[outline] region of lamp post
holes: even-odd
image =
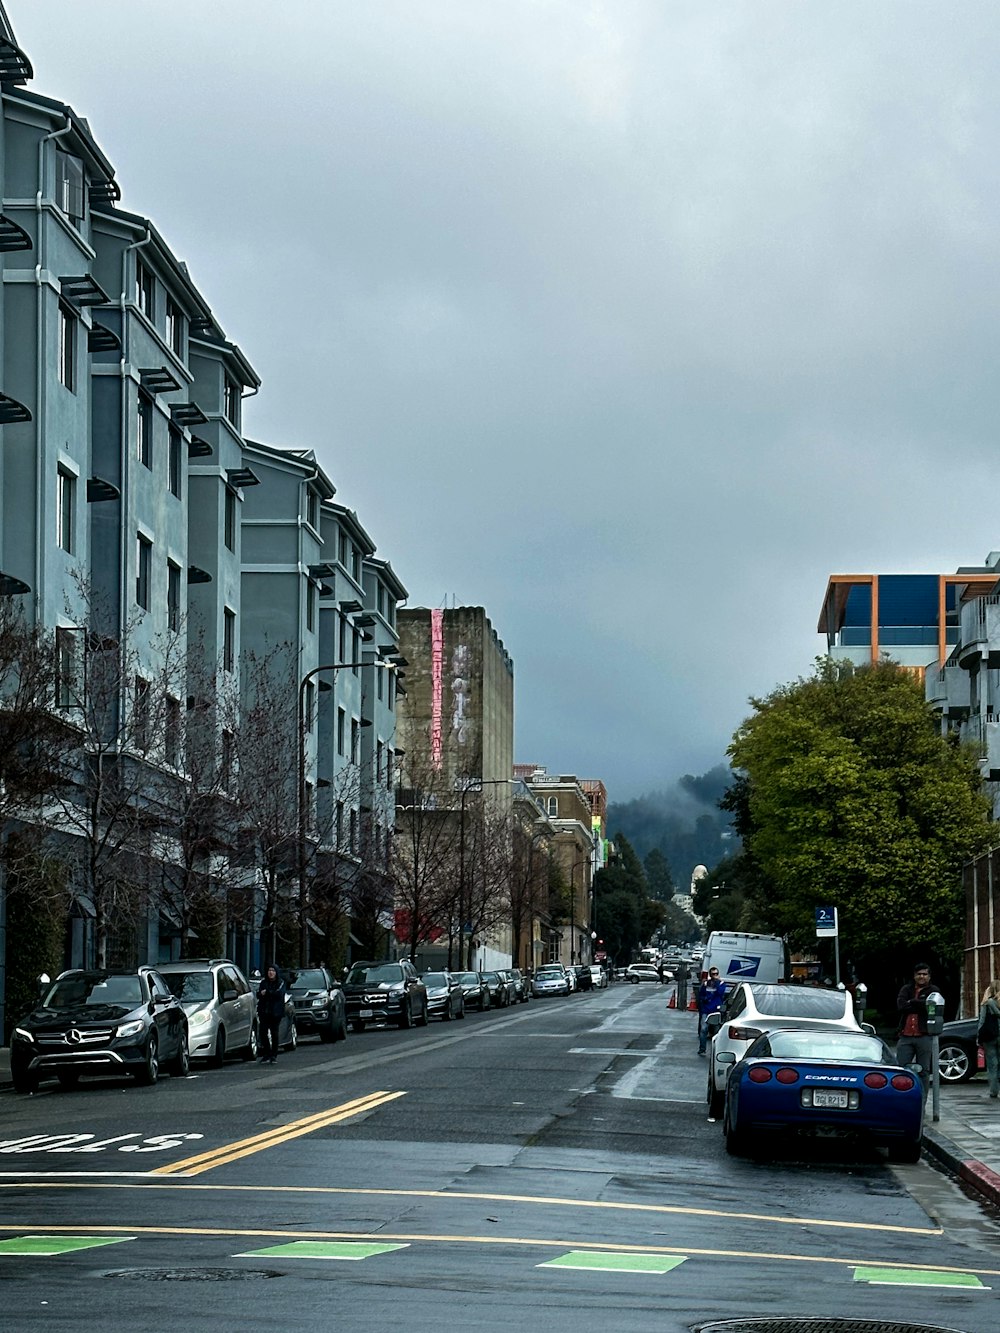
[[[368,667],[395,669],[396,663],[387,660],[374,658],[367,661],[356,661],[321,664],[307,671],[299,682],[297,720],[298,724],[297,787],[297,853],[298,889],[300,920],[300,966],[306,966],[308,962],[309,929],[307,915],[308,899],[306,869],[307,816],[306,785],[306,743],[307,721],[305,707],[305,696],[307,687],[312,678],[323,672],[333,672],[335,681],[338,670]],[[356,763],[356,758],[353,754],[350,759]]]

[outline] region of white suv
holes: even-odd
[[[766,1031],[784,1027],[839,1027],[856,1031],[861,1029],[854,1012],[852,995],[847,990],[818,988],[794,984],[761,984],[744,982],[736,985],[727,994],[719,1011],[708,1016],[707,1025],[712,1041],[709,1056],[707,1096],[710,1117],[717,1118],[722,1114],[726,1083],[732,1068],[753,1041]]]

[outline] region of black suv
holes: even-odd
[[[502,969],[501,974],[514,989],[514,999],[518,1002],[525,1003],[530,1000],[530,984],[527,979],[518,968]]]
[[[347,1035],[347,1023],[344,990],[325,967],[310,967],[292,970],[288,975],[287,984],[294,1003],[296,1024],[299,1033],[316,1032],[322,1041],[333,1041],[345,1039]]]
[[[345,978],[344,987],[348,1022],[355,1031],[362,1031],[368,1023],[391,1022],[402,1028],[412,1027],[415,1023],[426,1026],[428,1019],[428,1003],[427,990],[412,964],[407,959],[397,962],[358,962],[353,965]]]
[[[73,970],[62,973],[46,990],[38,1007],[19,1022],[12,1033],[10,1050],[11,1074],[16,1092],[34,1092],[43,1077],[57,1077],[63,1087],[73,1087],[82,1074],[115,1075],[130,1074],[143,1084],[156,1084],[161,1064],[173,1074],[185,1077],[188,1071],[188,1020],[183,1008],[156,969],[145,967],[130,972]]]

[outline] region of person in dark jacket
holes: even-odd
[[[931,979],[930,967],[925,963],[917,963],[914,968],[913,980],[902,987],[897,998],[897,1007],[899,1018],[896,1052],[897,1064],[918,1067],[925,1098],[928,1090],[932,1063],[933,1041],[927,1030],[927,997],[938,989]]]
[[[258,989],[257,1007],[262,1049],[261,1062],[276,1063],[279,1043],[279,1028],[285,1012],[285,1004],[287,988],[274,964],[269,964]]]
[[[977,1037],[985,1055],[989,1087],[989,1097],[996,1100],[1000,1094],[1000,979],[994,977],[986,988],[979,1013]],[[983,1027],[988,1021],[990,1031],[999,1034],[992,1037]]]

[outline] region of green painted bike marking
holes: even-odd
[[[854,1268],[854,1280],[879,1285],[897,1285],[975,1289],[987,1291],[992,1289],[987,1287],[974,1274],[944,1272],[922,1269],[889,1269],[873,1267],[867,1268]]]
[[[551,1267],[598,1272],[623,1272],[665,1274],[686,1261],[684,1256],[664,1256],[636,1253],[607,1253],[591,1251],[572,1251],[557,1258],[541,1263],[536,1267]]]
[[[352,1242],[331,1242],[300,1240],[239,1254],[233,1257],[261,1258],[265,1257],[278,1258],[312,1258],[346,1260],[360,1260],[409,1247],[405,1244]]]
[[[101,1247],[134,1240],[132,1236],[108,1237],[28,1235],[0,1241],[0,1255],[41,1256],[56,1256],[77,1251]]]

